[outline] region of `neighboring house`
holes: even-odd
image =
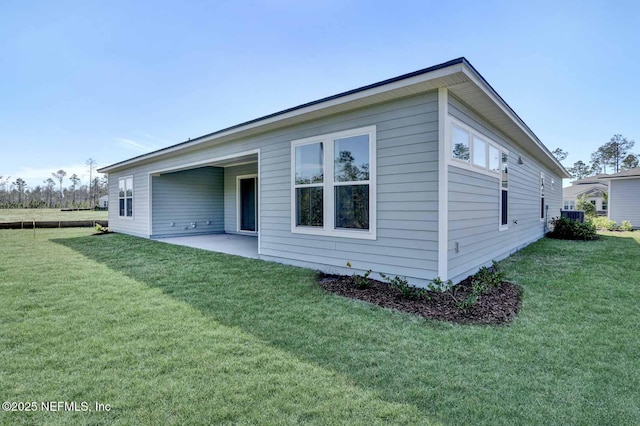
[[[562,207],[562,179],[570,176],[537,137],[464,57],[279,112],[99,169],[108,174],[110,195],[109,224],[113,231],[149,238],[215,233],[254,234],[260,259],[313,268],[332,273],[354,273],[345,267],[348,260],[355,270],[406,276],[412,284],[423,285],[435,277],[459,281],[494,259],[501,259],[545,235],[546,219]]]
[[[586,196],[591,203],[594,204],[599,215],[607,215],[608,205],[606,195],[608,191],[608,186],[607,181],[603,179],[609,175],[602,174],[573,181],[569,187],[563,188],[563,210],[575,210],[577,203],[579,197]]]
[[[99,202],[98,206],[105,209],[108,208],[108,199],[109,199],[108,195],[106,195],[99,198]]]
[[[620,224],[626,220],[630,221],[634,228],[640,229],[640,168],[636,168],[614,174],[608,175],[606,178],[609,188],[609,205],[608,218]]]

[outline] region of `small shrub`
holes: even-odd
[[[358,289],[365,289],[370,287],[371,283],[369,279],[368,278],[372,271],[370,268],[369,270],[362,275],[359,275],[354,273],[352,276],[354,284]],[[347,262],[346,267],[351,268],[352,267],[350,262]]]
[[[384,280],[388,282],[391,287],[397,290],[401,293],[402,297],[407,299],[414,300],[422,298],[427,299],[429,298],[427,290],[425,289],[409,285],[407,279],[403,277],[396,276],[392,278],[382,273],[379,274]]]
[[[620,230],[625,231],[632,231],[633,229],[633,227],[631,222],[627,220],[624,221],[623,220],[620,226]]]
[[[96,232],[101,233],[107,233],[109,232],[109,228],[107,227],[105,227],[99,224],[96,224],[95,226]]]
[[[595,226],[589,222],[582,223],[563,217],[557,217],[550,220],[553,231],[547,233],[549,237],[553,238],[571,240],[593,240],[598,239]]]
[[[595,218],[590,218],[589,221],[596,229],[600,229],[601,230],[605,229],[611,231],[617,229],[617,223],[605,217],[597,217]]]
[[[592,204],[587,196],[581,196],[583,197],[578,197],[576,205],[576,210],[581,210],[585,212],[585,217],[597,217],[597,211],[595,205]]]

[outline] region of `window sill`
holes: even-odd
[[[310,227],[292,227],[291,232],[295,234],[313,235],[329,237],[348,238],[355,239],[376,240],[377,238],[375,230],[364,231],[336,230],[331,231],[320,228],[315,229]]]

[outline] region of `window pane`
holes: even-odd
[[[125,195],[125,179],[120,179],[119,182],[119,197],[124,197]]]
[[[369,179],[369,135],[359,135],[359,136],[337,139],[334,142],[334,153],[335,157],[334,166],[335,171],[334,176],[335,181],[340,182],[365,181]]]
[[[489,169],[494,172],[499,173],[500,171],[500,157],[499,150],[496,148],[490,145],[489,148]]]
[[[306,188],[296,188],[296,226],[312,226],[323,227],[323,187],[308,187]]]
[[[502,167],[501,180],[501,184],[502,188],[508,188],[508,157],[507,153],[503,152],[502,155]]]
[[[501,193],[501,224],[503,225],[507,225],[508,219],[508,191],[506,190],[502,190]]]
[[[474,136],[473,141],[474,139],[473,146],[473,164],[483,167],[487,168],[486,147],[486,143],[484,140]]]
[[[369,229],[369,185],[350,185],[346,186],[335,186],[335,228],[360,229]]]
[[[453,125],[453,150],[452,154],[453,158],[460,159],[460,160],[469,161],[470,155],[470,150],[469,133]]]
[[[133,179],[131,178],[127,178],[126,181],[126,196],[128,197],[132,197],[133,195],[133,191],[132,193],[133,187]]]
[[[127,198],[126,201],[126,205],[127,209],[126,216],[131,217],[132,217],[132,198]]]
[[[125,200],[124,198],[120,198],[119,201],[119,216],[125,216]]]
[[[295,161],[295,183],[300,184],[323,183],[323,159],[324,155],[322,142],[314,143],[295,147],[295,153],[296,157]]]

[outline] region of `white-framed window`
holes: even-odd
[[[508,229],[508,204],[509,196],[508,198],[509,190],[509,179],[508,171],[509,173],[508,160],[509,156],[507,151],[502,151],[500,157],[501,172],[500,185],[500,224],[499,229],[504,230]]]
[[[508,230],[509,183],[508,174],[508,164],[509,154],[507,150],[487,136],[480,133],[473,128],[449,116],[451,133],[449,163],[454,166],[491,176],[498,178],[499,198],[499,230]]]
[[[133,218],[133,176],[128,176],[126,177],[119,178],[119,217],[125,217]]]
[[[608,205],[607,201],[603,200],[602,203],[602,211],[607,211],[608,207]]]
[[[292,187],[291,232],[298,233],[368,239],[376,239],[376,126],[361,128],[292,141],[291,147]]]
[[[564,210],[574,210],[575,208],[575,201],[573,200],[564,200]]]
[[[545,177],[543,172],[541,172],[540,175],[540,220],[544,222],[545,214]]]
[[[502,172],[501,166],[501,153],[503,149],[489,138],[481,134],[474,129],[459,121],[451,119],[451,163],[459,167],[465,168],[487,174],[499,176]]]

